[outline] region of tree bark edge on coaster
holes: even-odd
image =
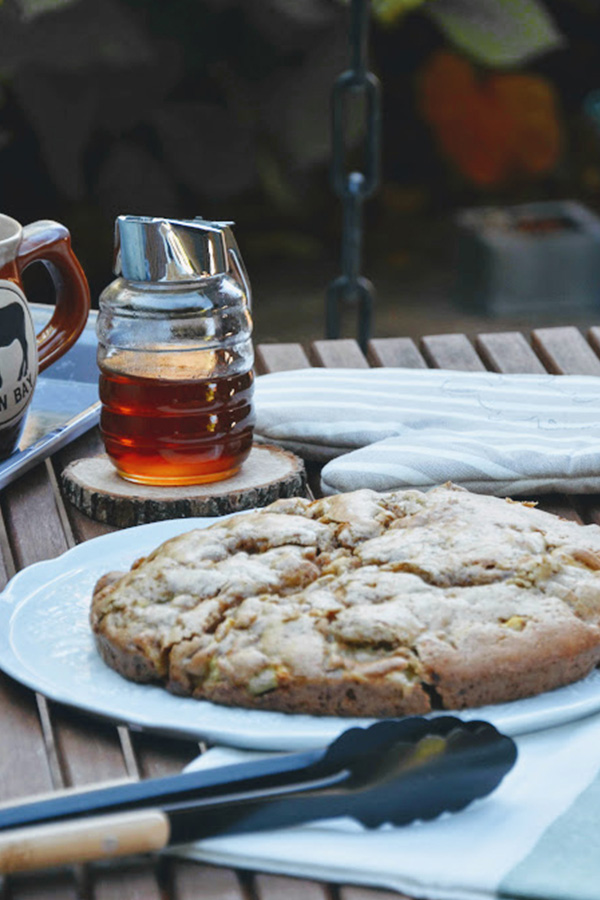
[[[79,510],[96,521],[120,527],[126,527],[174,518],[201,517],[215,517],[243,510],[266,506],[278,499],[295,496],[309,496],[303,460],[294,454],[275,445],[255,443],[248,458],[235,476],[222,482],[176,487],[169,486],[161,487],[136,484],[121,478],[107,456],[103,455],[77,460],[69,464],[62,473],[61,482],[65,497]]]

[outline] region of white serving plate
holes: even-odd
[[[153,523],[103,535],[75,547],[59,557],[29,566],[14,577],[0,596],[0,668],[16,680],[58,702],[140,729],[144,729],[248,749],[297,750],[323,746],[352,725],[365,725],[374,720],[289,714],[227,707],[170,694],[161,687],[131,683],[109,668],[98,655],[88,621],[90,600],[95,581],[107,571],[128,569],[136,558],[149,552],[162,542],[187,530],[214,524],[215,518],[190,518]],[[468,720],[483,719],[512,736],[576,720],[600,710],[600,670],[595,670],[589,677],[574,684],[532,698],[452,713]]]

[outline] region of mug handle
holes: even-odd
[[[43,220],[24,226],[22,238],[17,254],[16,263],[20,274],[35,261],[43,262],[52,277],[56,293],[56,306],[50,321],[37,336],[38,368],[41,372],[66,352],[75,342],[85,327],[90,309],[90,294],[87,279],[71,247],[70,234],[67,228],[60,223],[49,220]]]

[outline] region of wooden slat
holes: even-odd
[[[3,897],[8,897],[12,900],[84,900],[82,889],[73,871],[47,871],[42,877],[38,875],[14,876],[7,880],[7,890]]]
[[[369,362],[372,366],[381,367],[425,368],[427,364],[413,340],[409,338],[379,338],[369,341],[367,356]]]
[[[182,860],[175,868],[172,875],[172,900],[245,900],[246,896],[235,873],[228,869],[208,866]]]
[[[10,578],[14,575],[16,570],[11,551],[10,544],[3,516],[0,513],[0,590],[3,590]]]
[[[53,773],[49,763],[35,695],[4,674],[0,674],[0,766],[1,800],[4,802],[51,790],[53,786]],[[16,568],[8,542],[4,520],[0,524],[0,531],[3,536],[3,552],[0,574],[0,589],[4,588],[9,576],[13,574]]]
[[[497,372],[519,374],[523,373],[542,374],[546,371],[540,360],[522,334],[518,332],[499,332],[478,335],[474,344],[487,367]]]
[[[587,336],[589,342],[595,352],[600,356],[600,326],[594,326],[589,329]]]
[[[395,892],[384,890],[366,888],[362,887],[349,886],[347,887],[342,887],[339,892],[340,900],[410,900],[406,895]]]
[[[58,470],[72,462],[80,458],[94,456],[105,452],[100,432],[98,427],[94,427],[77,439],[64,447],[54,456],[55,468]]]
[[[146,861],[142,860],[139,864],[133,863],[122,863],[117,867],[96,867],[92,868],[93,880],[93,900],[139,900],[164,900],[164,893],[155,874]]]
[[[35,695],[3,674],[0,674],[0,762],[1,802],[8,802],[52,790],[54,786],[43,734],[39,718]]]
[[[320,340],[312,343],[310,349],[310,359],[314,365],[332,368],[368,368],[369,365],[357,342],[352,339],[342,339],[340,340]]]
[[[127,778],[128,774],[117,729],[114,725],[93,720],[57,705],[51,705],[51,718],[56,737],[57,752],[62,763],[65,787],[81,787],[108,780]]]
[[[439,335],[426,336],[421,339],[421,349],[428,363],[432,366],[438,368],[466,371],[480,371],[486,368],[467,337],[461,334],[443,334]]]
[[[65,551],[69,545],[65,537],[61,513],[57,506],[57,500],[44,463],[27,474],[16,483],[10,485],[3,491],[2,504],[7,528],[17,568],[21,568],[32,563],[57,556]]]
[[[256,347],[256,369],[260,374],[271,372],[307,368],[311,365],[307,355],[300,344],[292,343],[282,343],[280,344],[261,344]]]
[[[123,754],[117,727],[113,725],[96,721],[59,707],[52,707],[52,717],[57,747],[62,766],[66,786],[80,787],[131,777]],[[158,877],[159,864],[156,859],[149,857],[131,865],[126,861],[115,868],[91,867],[88,878],[95,900],[164,900],[164,893]]]
[[[53,458],[53,464],[56,477],[59,484],[62,472],[69,463],[82,458],[86,458],[104,453],[104,447],[97,427],[88,432],[76,441],[68,445]],[[71,529],[77,541],[82,542],[117,529],[112,526],[97,522],[85,515],[69,502],[65,500],[65,507]]]
[[[326,887],[322,884],[312,881],[272,875],[258,874],[255,878],[255,889],[258,900],[307,900],[329,900],[330,895]]]
[[[532,344],[549,372],[560,374],[600,375],[600,359],[596,355],[579,330],[570,326],[551,328],[537,329],[532,332]]]
[[[41,723],[35,694],[0,673],[0,772],[1,800],[5,802],[16,801],[37,794],[50,792],[55,786],[59,776],[56,766],[51,764]],[[68,870],[44,879],[42,883],[34,878],[17,876],[6,880],[6,893],[2,896],[10,896],[11,900],[74,900],[80,896],[74,870]],[[16,568],[2,522],[0,529],[3,535],[2,548],[2,562],[0,575],[3,587],[8,576],[13,574]]]
[[[132,740],[141,776],[145,778],[161,777],[179,772],[201,753],[201,748],[197,741],[168,738],[148,733],[137,733],[132,735]]]

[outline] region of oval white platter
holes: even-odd
[[[13,678],[53,700],[140,729],[144,729],[248,749],[278,750],[300,750],[323,746],[354,725],[365,726],[374,720],[301,715],[233,708],[173,695],[160,687],[131,683],[109,668],[98,655],[88,622],[90,600],[95,581],[107,571],[128,569],[136,558],[146,554],[165,540],[190,529],[206,527],[215,522],[215,518],[192,518],[158,522],[107,534],[79,545],[57,558],[35,564],[17,573],[0,596],[0,668]],[[463,719],[484,719],[508,735],[518,735],[575,720],[600,710],[600,670],[578,683],[525,700],[454,712]]]

